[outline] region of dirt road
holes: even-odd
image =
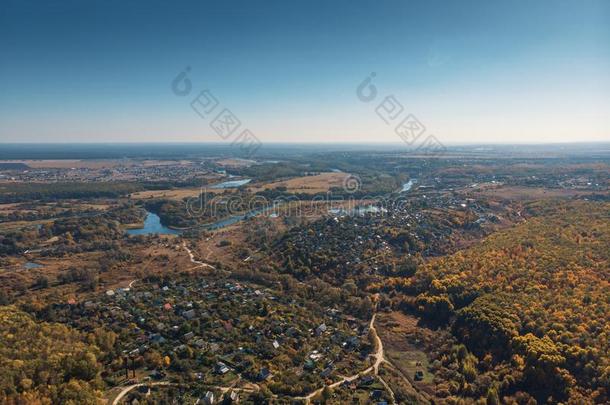
[[[122,388],[122,389],[116,397],[112,400],[111,405],[117,405],[122,398],[126,395],[132,390],[138,387],[143,386],[169,386],[174,385],[174,384],[167,382],[154,382],[150,383],[139,383],[130,385]]]
[[[207,263],[199,261],[194,258],[194,254],[192,252],[188,247],[186,243],[186,241],[184,241],[182,245],[183,247],[187,252],[189,256],[191,262],[198,265],[198,267],[207,267],[215,270],[217,269],[213,266]]]
[[[375,340],[376,351],[373,356],[375,359],[373,365],[363,370],[356,374],[346,377],[344,377],[338,381],[328,385],[326,385],[305,396],[299,397],[294,397],[295,400],[304,400],[306,404],[310,403],[311,399],[320,394],[327,387],[332,389],[346,382],[350,382],[355,380],[364,374],[367,374],[371,372],[378,377],[381,382],[389,393],[393,404],[395,404],[394,393],[383,379],[378,375],[379,371],[379,366],[384,362],[388,362],[385,358],[383,344],[376,331],[374,324],[376,317],[374,313],[369,324],[369,328]]]
[[[383,343],[378,334],[374,324],[376,317],[375,313],[370,320],[369,327],[370,331],[373,335],[375,342],[376,349],[372,357],[375,359],[373,365],[353,375],[344,377],[334,383],[323,386],[316,390],[305,396],[293,397],[294,400],[301,400],[308,404],[327,387],[331,389],[335,388],[346,382],[351,382],[357,379],[362,375],[367,374],[372,372],[378,378],[390,395],[392,404],[396,404],[394,393],[388,385],[379,374],[379,367],[383,362],[388,362],[385,357]],[[142,383],[134,384],[124,387],[114,399],[110,405],[117,405],[122,398],[132,390],[138,387],[146,385],[153,386],[169,386],[176,385],[168,382],[155,382],[151,383]],[[230,387],[211,387],[224,392],[233,389],[238,391],[251,392],[256,391],[257,386],[252,387],[255,389],[241,389]],[[185,244],[184,246],[191,256],[193,255]],[[206,263],[197,262],[201,264]]]

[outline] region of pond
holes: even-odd
[[[41,268],[44,266],[38,263],[32,262],[26,262],[24,265],[25,269],[29,270],[32,269],[36,269]]]
[[[244,179],[240,180],[233,180],[227,181],[213,185],[212,184],[211,188],[216,189],[220,189],[237,188],[243,185],[250,183],[253,179]]]
[[[128,229],[126,234],[133,235],[146,235],[150,234],[169,235],[178,235],[182,233],[182,231],[169,228],[161,224],[160,217],[156,214],[147,211],[147,214],[145,219],[143,228]]]

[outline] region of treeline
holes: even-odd
[[[309,171],[313,171],[310,167],[291,162],[280,162],[276,163],[264,163],[241,168],[231,168],[229,171],[233,174],[246,177],[254,178],[258,181],[270,181],[283,178],[303,176]]]
[[[71,217],[77,215],[93,215],[100,212],[94,208],[76,211],[71,209],[61,210],[43,207],[39,209],[33,210],[16,210],[0,214],[0,223],[19,221],[35,221],[53,218]]]
[[[26,170],[30,168],[27,164],[23,163],[13,162],[0,162],[0,170]]]
[[[0,204],[30,202],[37,200],[44,202],[53,202],[65,199],[110,198],[123,197],[135,192],[147,190],[160,190],[176,188],[195,187],[208,184],[210,180],[206,178],[194,178],[184,181],[164,181],[128,182],[124,181],[102,182],[71,182],[25,183],[0,183]]]
[[[33,200],[40,200],[45,202],[52,201],[57,201],[63,199],[100,198],[117,198],[134,192],[143,190],[144,188],[141,184],[125,182],[59,182],[57,183],[4,183],[0,185],[0,204],[11,203],[30,202]]]

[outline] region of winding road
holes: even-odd
[[[372,365],[354,375],[342,377],[339,381],[325,385],[305,396],[301,396],[293,397],[294,400],[303,400],[305,404],[309,404],[313,398],[322,393],[326,387],[332,389],[337,387],[346,382],[351,382],[357,379],[362,375],[367,374],[372,372],[379,380],[390,395],[392,404],[396,404],[394,393],[386,382],[379,374],[379,368],[382,363],[386,363],[392,367],[391,363],[385,358],[383,343],[376,330],[375,323],[377,313],[374,313],[369,323],[369,331],[372,333],[376,348],[375,353],[371,356],[375,359]],[[117,405],[122,398],[133,389],[144,385],[151,386],[169,386],[178,385],[168,382],[139,383],[130,385],[123,388],[116,397],[112,400],[111,405]],[[215,270],[217,269],[212,265],[196,260],[192,252],[188,247],[185,241],[182,245],[189,255],[191,262],[196,264],[200,267],[208,267]],[[233,388],[238,391],[252,392],[255,390],[234,388],[232,386],[226,387],[210,387],[219,390],[223,393]],[[128,285],[132,287],[137,278]]]
[[[369,324],[369,328],[375,340],[376,350],[374,355],[372,355],[375,359],[373,365],[363,370],[356,374],[347,377],[343,377],[338,381],[324,386],[305,396],[297,397],[292,398],[296,400],[304,400],[305,404],[309,404],[314,397],[322,393],[323,390],[327,387],[332,389],[346,382],[351,382],[357,379],[362,375],[372,372],[382,383],[390,395],[393,404],[396,404],[394,394],[393,392],[387,384],[379,375],[379,366],[384,362],[388,362],[385,358],[383,344],[374,325],[376,317],[376,313],[373,315]]]
[[[168,382],[153,382],[151,383],[139,383],[130,385],[122,388],[122,389],[116,397],[112,400],[111,405],[117,405],[122,398],[126,395],[132,390],[138,387],[143,386],[169,386],[176,385]]]
[[[196,260],[193,253],[192,252],[188,247],[185,240],[182,245],[183,247],[187,252],[189,256],[191,262],[198,265],[198,266],[194,268],[201,267],[207,267],[215,270],[217,269],[213,266],[207,263],[200,261]]]
[[[375,340],[376,350],[372,356],[375,360],[372,365],[356,374],[342,378],[338,381],[324,386],[316,390],[305,396],[293,397],[294,400],[302,400],[308,405],[312,399],[321,393],[327,387],[331,389],[335,388],[346,382],[351,382],[359,378],[361,375],[373,372],[378,378],[390,395],[392,400],[392,404],[396,404],[394,393],[388,385],[379,375],[379,367],[382,363],[387,362],[384,353],[383,343],[380,338],[374,325],[376,314],[373,315],[369,324],[369,328]],[[142,386],[170,386],[177,385],[169,382],[154,382],[150,383],[139,383],[130,385],[122,388],[118,395],[112,400],[111,405],[117,405],[122,398],[135,388]],[[227,387],[219,387],[210,387],[225,392],[232,389],[238,391],[251,392],[255,390]],[[191,252],[184,244],[186,250]]]

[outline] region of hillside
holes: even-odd
[[[610,390],[610,326],[608,319],[610,308],[610,203],[579,202],[535,203],[527,208],[534,216],[521,225],[493,234],[476,246],[429,262],[418,270],[415,276],[399,284],[399,288],[411,295],[403,304],[421,314],[429,321],[439,324],[450,324],[455,335],[480,359],[491,356],[496,364],[511,364],[511,375],[497,376],[500,386],[496,387],[500,394],[509,395],[521,390],[529,393],[539,401],[577,400],[585,398],[600,403],[607,401]]]
[[[0,322],[2,326],[0,334],[0,403],[7,404],[48,404],[52,403],[75,404],[96,404],[100,393],[95,391],[99,370],[97,358],[99,348],[86,344],[82,334],[64,325],[54,323],[36,322],[30,315],[11,306],[0,306]],[[102,337],[100,333],[90,334],[93,341]]]

